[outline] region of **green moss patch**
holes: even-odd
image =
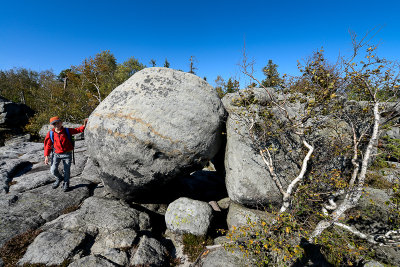
[[[206,236],[198,236],[191,234],[184,234],[183,237],[183,243],[184,247],[183,252],[187,255],[188,255],[190,261],[192,261],[192,262],[197,259],[197,258],[207,245],[212,245],[213,241],[210,237]]]

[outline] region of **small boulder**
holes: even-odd
[[[134,254],[130,261],[130,266],[168,266],[168,254],[167,250],[160,242],[153,238],[150,238],[144,235],[140,240],[138,247],[134,253]]]
[[[211,206],[207,203],[182,197],[171,203],[168,207],[165,217],[167,228],[174,232],[181,233],[189,233],[200,236],[201,235],[205,235],[208,231],[211,223],[212,217],[212,210]]]
[[[98,165],[89,157],[87,161],[83,170],[82,175],[83,178],[96,184],[98,184],[102,182],[100,176],[100,170]]]

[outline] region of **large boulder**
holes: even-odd
[[[263,205],[265,206],[272,205],[279,206],[282,200],[282,196],[276,184],[272,179],[267,167],[259,153],[256,143],[252,138],[249,132],[250,125],[249,120],[253,115],[245,108],[241,104],[243,99],[252,100],[257,104],[253,105],[254,112],[258,112],[259,107],[265,105],[268,101],[268,95],[264,89],[258,88],[254,88],[249,90],[227,95],[222,100],[225,107],[229,114],[226,125],[227,141],[225,156],[226,186],[228,194],[231,200],[238,203],[249,206]],[[273,139],[271,142],[277,150],[275,154],[275,171],[285,188],[291,179],[295,178],[300,168],[298,157],[296,156],[301,148],[301,143],[296,136],[284,136],[282,133],[281,138],[285,143]],[[295,116],[296,110],[302,107],[295,106],[293,107],[288,107],[289,112]],[[281,120],[284,120],[283,116],[271,108],[270,112],[282,117]],[[260,120],[256,115],[253,119]]]
[[[204,80],[194,75],[166,68],[147,68],[137,73],[121,85],[114,89],[108,97],[101,102],[91,115],[85,132],[85,136],[91,158],[99,164],[102,172],[102,178],[105,184],[115,196],[128,200],[136,200],[147,195],[151,192],[154,197],[154,186],[161,186],[174,177],[189,173],[200,168],[211,159],[219,151],[221,140],[221,134],[225,112],[221,102],[213,88]]]
[[[271,88],[253,88],[232,94],[228,94],[221,100],[229,114],[226,127],[227,141],[225,156],[226,184],[228,195],[235,202],[247,206],[267,207],[271,205],[279,209],[282,199],[282,195],[271,175],[265,162],[260,154],[260,150],[270,150],[273,170],[285,191],[289,183],[299,175],[306,149],[303,143],[303,137],[314,147],[312,162],[313,169],[317,169],[319,173],[328,173],[333,170],[345,171],[350,163],[352,154],[338,154],[334,144],[340,142],[342,147],[352,146],[352,130],[349,123],[355,123],[358,132],[365,132],[370,128],[371,114],[362,111],[369,104],[355,101],[348,101],[339,97],[332,100],[326,110],[333,109],[332,114],[321,110],[309,117],[308,103],[315,103],[312,98],[299,94],[284,94]],[[321,190],[332,190],[328,183],[324,184],[320,183]],[[303,124],[304,135],[300,134],[300,124]],[[361,143],[361,150],[365,148],[365,143]],[[270,95],[276,100],[271,101]]]

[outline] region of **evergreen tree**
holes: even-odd
[[[194,74],[195,74],[194,70],[198,69],[195,67],[194,66],[195,57],[193,56],[191,56],[190,59],[190,68],[189,73]]]
[[[164,64],[164,67],[167,68],[169,68],[170,67],[170,63],[168,61],[166,57]]]
[[[274,62],[270,59],[268,62],[267,66],[266,66],[262,69],[263,73],[266,77],[265,80],[262,81],[262,85],[265,87],[275,87],[280,86],[283,80],[279,77],[279,74],[277,69],[278,67],[278,65],[273,63]]]
[[[238,81],[234,79],[233,81],[232,78],[229,78],[225,88],[225,94],[228,93],[233,93],[239,91],[239,83]]]

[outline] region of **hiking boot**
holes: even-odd
[[[69,183],[64,183],[63,186],[63,191],[66,192],[70,190]]]
[[[53,183],[52,188],[55,189],[59,186],[61,181],[59,180],[57,180]]]

